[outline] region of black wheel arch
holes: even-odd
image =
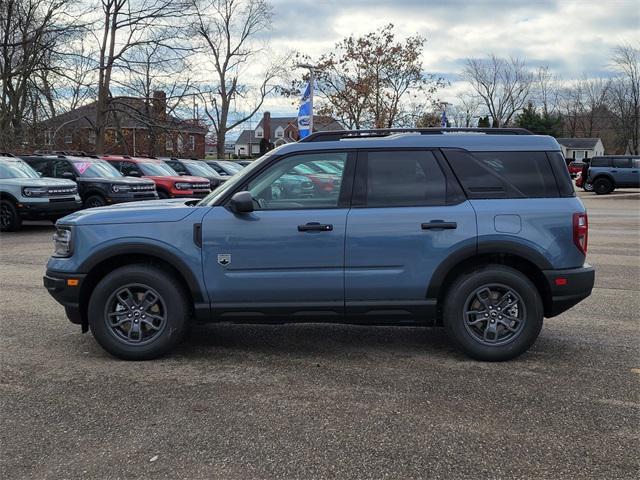
[[[614,178],[611,174],[605,173],[600,173],[590,182],[593,186],[598,180],[605,179],[611,182],[615,189],[616,184]]]
[[[442,320],[440,310],[445,296],[449,288],[458,277],[463,273],[489,264],[504,265],[514,268],[528,277],[534,284],[543,300],[545,315],[551,310],[552,297],[551,292],[543,271],[553,268],[549,261],[540,253],[525,245],[504,240],[492,240],[485,242],[480,242],[477,247],[466,246],[449,255],[438,267],[434,272],[427,289],[426,298],[431,299],[436,299],[439,311],[437,320],[438,324]]]
[[[0,191],[0,200],[7,200],[12,202],[17,205],[19,203],[17,199],[10,193],[2,191],[1,193]]]
[[[200,318],[208,316],[209,304],[206,296],[193,272],[179,256],[168,250],[156,245],[136,243],[125,243],[105,248],[84,260],[77,270],[81,272],[88,272],[81,286],[79,306],[83,327],[87,325],[87,311],[89,299],[94,289],[101,279],[111,272],[120,267],[135,264],[143,264],[152,265],[167,271],[176,277],[183,286],[196,316]]]

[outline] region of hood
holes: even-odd
[[[132,177],[79,177],[79,181],[92,182],[98,182],[123,184],[132,185],[139,185],[143,184],[146,185],[150,184],[154,184],[154,182],[146,178]]]
[[[26,186],[32,186],[37,187],[41,186],[52,187],[72,187],[76,185],[74,181],[67,179],[62,179],[46,177],[40,178],[14,178],[0,179],[0,183],[7,185]]]
[[[167,199],[165,200],[149,200],[117,204],[109,206],[81,210],[73,213],[59,220],[58,224],[71,225],[127,224],[132,223],[148,223],[177,222],[185,218],[197,210],[192,205],[200,199]]]

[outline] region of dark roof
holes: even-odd
[[[142,98],[126,97],[115,97],[111,99],[110,109],[107,115],[107,128],[143,128],[156,127],[161,129],[176,130],[181,132],[207,134],[208,128],[191,120],[182,120],[171,115],[166,115],[166,119],[157,118],[152,102]],[[96,122],[96,110],[97,102],[93,102],[56,116],[43,122],[46,127],[56,128],[63,125],[73,128],[92,128],[92,123]]]
[[[331,117],[320,115],[314,115],[313,120],[313,127],[314,131],[342,130],[343,126],[337,121]],[[271,117],[270,122],[271,131],[270,134],[270,142],[274,142],[280,137],[276,137],[275,133],[278,127],[285,129],[290,124],[297,129],[297,117],[292,116],[290,117]],[[252,143],[259,143],[261,139],[255,136],[255,130],[243,130],[236,142],[240,144],[248,144],[250,139]],[[263,127],[263,119],[261,119],[255,129]],[[291,138],[284,138],[289,142],[296,141]]]
[[[576,149],[593,149],[601,138],[556,138],[557,142],[563,146],[567,148]]]

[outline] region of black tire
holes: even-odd
[[[170,197],[168,193],[166,191],[162,190],[157,190],[159,200],[160,199],[169,199]]]
[[[610,179],[606,178],[599,178],[594,181],[593,186],[593,190],[596,194],[600,195],[607,194],[611,193],[614,189],[614,184]]]
[[[119,268],[106,275],[95,288],[91,296],[88,307],[89,326],[96,340],[107,352],[123,360],[150,360],[166,354],[178,344],[184,335],[189,314],[189,303],[183,286],[164,270],[152,266],[136,264]],[[150,292],[158,297],[158,302],[149,305],[149,309],[137,310],[138,316],[133,317],[136,313],[136,305],[146,305],[145,297],[140,299],[141,291]],[[134,304],[130,308],[127,299],[134,299]],[[127,288],[133,295],[121,294]],[[154,328],[148,327],[154,321]],[[157,317],[163,320],[156,323]],[[137,318],[135,328],[133,319]],[[115,297],[120,293],[120,298]],[[149,316],[145,319],[145,313]]]
[[[19,214],[16,205],[10,200],[0,200],[0,231],[15,231],[19,230],[22,224],[22,219]]]
[[[95,194],[88,197],[83,203],[83,208],[93,208],[105,206],[107,203],[104,197],[100,196],[102,195]]]
[[[582,187],[585,192],[593,192],[593,184],[591,183],[583,183],[583,187]]]
[[[510,267],[499,265],[488,265],[461,275],[449,288],[444,301],[444,325],[450,337],[459,349],[472,358],[484,361],[503,361],[512,359],[527,351],[537,338],[541,330],[543,322],[543,306],[541,298],[535,286],[524,274]],[[498,303],[496,298],[484,304],[475,293],[481,291],[486,287],[490,293],[510,292],[506,304]],[[492,338],[488,338],[487,330],[498,329]],[[496,310],[501,310],[500,304],[507,306],[501,314]],[[515,304],[510,304],[511,300],[517,300]],[[506,320],[503,315],[515,321]],[[475,313],[469,313],[473,307]],[[504,335],[500,341],[500,332]],[[472,305],[482,305],[479,308]]]

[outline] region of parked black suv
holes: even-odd
[[[66,178],[73,180],[77,183],[79,192],[84,208],[98,207],[112,204],[158,198],[154,182],[146,179],[122,176],[120,172],[107,162],[96,158],[66,156],[62,155],[52,156],[40,156],[35,155],[20,157],[45,177]]]

